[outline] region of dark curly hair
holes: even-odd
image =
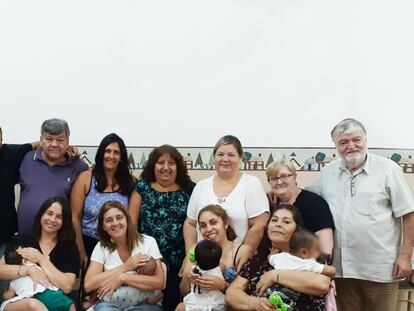
[[[96,182],[96,187],[99,192],[103,192],[107,186],[107,178],[105,174],[104,168],[103,161],[105,150],[109,144],[116,143],[118,144],[120,151],[121,158],[114,176],[115,180],[119,187],[119,192],[124,195],[129,196],[133,190],[135,183],[128,164],[128,159],[127,150],[124,142],[116,133],[111,133],[104,137],[101,142],[98,148],[95,158],[95,164],[92,170],[92,174],[95,178]]]
[[[159,159],[163,154],[169,154],[176,164],[177,170],[176,182],[181,188],[184,191],[188,194],[191,194],[195,184],[192,182],[190,177],[189,177],[186,165],[180,152],[174,147],[165,143],[164,145],[155,148],[150,152],[148,160],[143,169],[141,174],[141,178],[148,183],[156,182],[154,171],[155,165]]]

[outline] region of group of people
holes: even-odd
[[[368,152],[365,126],[355,119],[345,119],[334,127],[330,135],[341,158],[325,167],[311,186],[305,190],[297,186],[295,167],[288,161],[278,160],[268,166],[266,172],[271,191],[266,194],[260,181],[255,177],[240,171],[243,151],[240,141],[233,135],[223,136],[214,146],[215,174],[195,184],[189,176],[182,156],[174,146],[164,145],[153,149],[138,179],[131,174],[124,140],[112,133],[103,138],[97,150],[94,167],[90,170],[76,155],[76,149],[69,145],[69,127],[65,120],[49,119],[42,124],[40,141],[23,145],[2,144],[2,133],[0,128],[0,256],[0,280],[11,280],[10,284],[0,281],[4,298],[0,310],[76,310],[72,294],[79,271],[86,270],[81,288],[87,293],[90,309],[98,311],[132,310],[189,310],[202,308],[244,310],[329,310],[394,310],[399,280],[411,274],[411,258],[414,242],[414,203],[410,190],[398,165],[391,161]],[[16,214],[14,203],[14,187],[18,182],[22,188]]]

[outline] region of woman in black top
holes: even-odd
[[[5,252],[6,256],[17,249],[17,253],[25,260],[35,265],[18,264],[6,264],[4,256],[0,261],[0,279],[12,280],[25,276],[29,276],[35,285],[40,284],[49,289],[53,285],[59,289],[59,303],[63,302],[65,306],[62,310],[75,310],[73,302],[70,298],[64,295],[70,293],[73,289],[80,266],[79,259],[79,255],[75,241],[75,233],[72,225],[70,208],[68,202],[63,197],[53,197],[46,200],[42,205],[35,219],[31,234],[26,236],[17,235],[7,247]],[[32,297],[23,298],[17,301],[9,303],[4,307],[6,311],[53,310],[57,303],[53,302],[50,306],[46,303],[50,301],[50,295],[39,297],[38,294],[46,293],[47,290],[36,294]],[[50,291],[48,294],[55,295],[56,291]],[[36,287],[31,284],[32,288]]]
[[[269,201],[271,212],[278,204],[290,204],[299,208],[304,221],[304,226],[309,230],[315,233],[319,238],[321,242],[321,247],[324,254],[328,255],[332,255],[334,222],[328,204],[323,198],[316,194],[300,188],[297,185],[296,178],[297,174],[295,169],[291,162],[283,160],[273,162],[269,165],[266,171],[268,181],[271,187],[271,191],[267,194]]]

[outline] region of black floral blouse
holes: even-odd
[[[256,286],[260,279],[261,275],[268,271],[273,270],[273,268],[270,264],[266,257],[265,261],[260,255],[254,255],[246,262],[239,272],[239,276],[240,276],[248,280],[248,283],[246,291],[247,294],[255,296],[257,295]],[[296,303],[296,307],[295,310],[300,311],[324,311],[324,295],[318,296],[312,296],[304,294],[300,294],[299,298]],[[280,285],[275,285],[275,287],[280,287]]]

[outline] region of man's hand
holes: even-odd
[[[399,253],[394,263],[393,272],[393,274],[394,278],[399,279],[403,278],[410,279],[412,270],[411,255],[412,254],[406,253],[408,254],[403,254]]]

